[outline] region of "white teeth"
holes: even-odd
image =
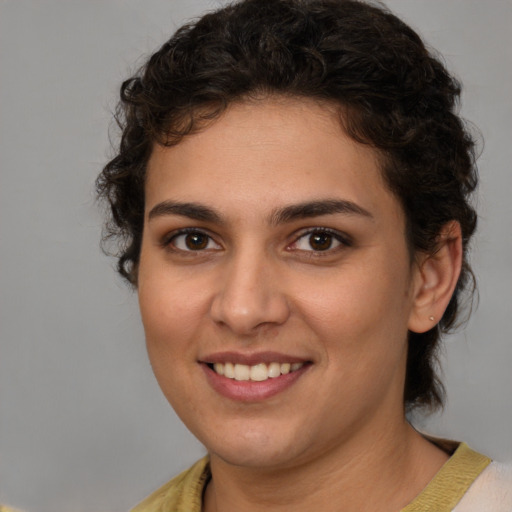
[[[278,363],[271,363],[268,367],[268,377],[273,378],[279,377],[281,374],[281,365]]]
[[[231,363],[227,363],[223,365],[224,367],[224,376],[228,378],[233,379],[235,378],[234,367],[235,366]],[[217,363],[221,365],[223,364],[221,363]]]
[[[270,378],[275,378],[298,370],[304,366],[304,363],[281,363],[273,362],[269,364],[262,363],[252,366],[227,362],[228,363],[214,363],[213,368],[216,373],[222,376],[239,381],[254,381],[259,382],[264,381]]]
[[[284,363],[280,365],[280,368],[281,374],[286,374],[290,373],[291,365],[290,363]]]
[[[246,365],[239,364],[235,364],[234,369],[234,376],[235,380],[241,381],[245,381],[249,380],[250,376],[250,367]]]
[[[250,367],[250,380],[255,381],[263,381],[268,379],[268,373],[267,366],[263,363]]]

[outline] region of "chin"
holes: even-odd
[[[230,432],[218,438],[213,442],[204,441],[209,454],[214,457],[218,457],[230,465],[254,468],[267,468],[278,467],[289,464],[297,456],[296,451],[297,445],[291,441],[292,437],[282,429],[260,429],[254,428],[241,430],[237,433]]]
[[[241,449],[231,449],[223,447],[216,451],[209,451],[210,457],[217,457],[221,459],[226,463],[233,466],[256,469],[266,469],[281,468],[292,464],[291,456],[293,455],[288,452],[284,453],[280,450],[274,450],[268,447],[264,449],[259,446],[252,445]]]

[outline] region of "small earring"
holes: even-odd
[[[435,317],[434,316],[430,316],[429,319],[430,321],[434,321],[435,319]]]

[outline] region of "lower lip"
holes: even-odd
[[[230,399],[243,402],[256,402],[264,400],[274,396],[282,392],[291,386],[308,370],[311,365],[307,363],[299,369],[284,375],[274,378],[270,378],[264,381],[239,381],[222,376],[218,374],[206,364],[200,363],[210,384],[216,392]]]

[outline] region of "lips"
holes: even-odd
[[[287,363],[271,362],[270,364],[260,363],[251,366],[243,364],[235,364],[230,361],[225,363],[214,363],[211,367],[217,374],[227,378],[239,381],[249,381],[261,382],[271,378],[276,378],[298,370],[303,367],[305,363],[301,362],[297,363]]]
[[[208,380],[213,389],[222,395],[233,400],[248,402],[255,401],[260,401],[280,393],[296,382],[306,371],[311,365],[311,361],[283,354],[268,352],[250,355],[237,353],[226,353],[213,354],[203,358],[200,362]]]

